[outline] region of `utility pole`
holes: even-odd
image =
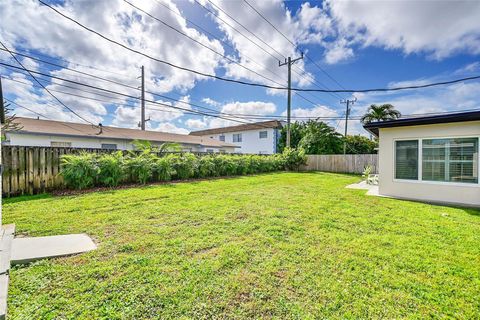
[[[292,60],[291,57],[286,58],[283,64],[279,60],[279,67],[286,65],[288,66],[288,89],[287,108],[287,129],[286,146],[289,147],[291,146],[291,138],[290,140],[291,134],[290,128],[291,118],[291,66],[297,61],[303,59],[303,52],[302,52],[300,57],[297,58]]]
[[[0,79],[0,122],[2,126],[5,122],[5,111],[3,95],[2,87],[1,76]]]
[[[353,105],[357,100],[357,98],[355,96],[354,99],[350,100],[349,99],[341,100],[340,103],[345,104],[346,104],[345,121],[344,147],[344,156],[346,153],[347,141],[346,141],[348,129],[348,121],[350,110],[351,105]]]
[[[145,83],[144,66],[142,66],[141,69],[141,120],[140,124],[141,130],[145,131],[145,121],[146,123],[145,116]]]
[[[2,215],[3,199],[2,195],[3,189],[2,191],[3,179],[3,172],[2,151],[2,136],[1,131],[3,131],[3,127],[5,123],[5,110],[3,94],[2,88],[1,77],[0,78],[0,128],[1,126],[0,135],[0,228],[2,225]]]

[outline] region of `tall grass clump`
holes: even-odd
[[[136,150],[125,153],[119,151],[114,153],[101,155],[84,153],[76,155],[66,155],[62,157],[61,173],[68,188],[83,189],[95,186],[103,186],[114,187],[124,182],[145,184],[151,182],[227,176],[254,174],[284,170],[297,170],[306,163],[306,156],[302,150],[286,149],[283,154],[267,155],[243,155],[213,154],[201,156],[197,156],[191,153],[169,153],[165,145],[160,147],[153,147],[150,143],[140,142],[136,144]]]
[[[61,174],[67,187],[77,189],[83,189],[91,187],[95,185],[99,170],[96,159],[96,154],[85,153],[81,153],[77,155],[71,154],[62,156],[61,161]]]
[[[98,168],[98,180],[102,185],[110,187],[117,187],[124,177],[124,159],[121,151],[110,154],[106,154],[99,156],[97,160]]]

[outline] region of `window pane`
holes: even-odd
[[[242,134],[233,134],[233,142],[242,142]]]
[[[224,135],[220,135],[219,138],[219,140],[225,142],[225,136]]]
[[[268,134],[268,131],[260,131],[259,134],[259,138],[267,138]]]
[[[422,179],[428,181],[460,182],[471,183],[478,183],[478,138],[453,138],[451,139],[429,139],[423,140],[423,144],[422,151],[423,155],[422,160],[423,167],[422,172]]]
[[[102,144],[101,147],[103,149],[116,150],[117,148],[117,144]]]
[[[408,141],[396,141],[395,146],[395,178],[398,179],[418,180],[418,140],[410,140]]]

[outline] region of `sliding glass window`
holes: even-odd
[[[403,141],[395,141],[395,178],[397,179],[418,180],[418,140],[407,140]]]
[[[452,138],[450,139],[424,139],[422,142],[422,179],[426,181],[461,182],[462,183],[478,183],[478,138]]]

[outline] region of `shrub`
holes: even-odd
[[[298,170],[300,166],[306,163],[306,157],[303,150],[285,149],[283,154],[270,155],[266,156],[258,155],[234,155],[220,154],[198,157],[191,153],[179,154],[171,154],[159,153],[156,149],[145,143],[140,145],[139,150],[131,151],[123,157],[122,152],[100,155],[83,153],[76,155],[65,155],[62,159],[62,174],[68,187],[83,189],[97,185],[116,186],[123,180],[145,184],[151,181],[169,181],[173,179],[188,179],[194,177],[199,178],[221,176],[229,176],[251,174],[284,170]]]
[[[213,156],[203,156],[205,157],[201,157],[198,159],[198,163],[197,170],[195,176],[202,178],[215,176],[217,171],[215,163],[214,158]]]
[[[170,162],[167,157],[161,157],[163,158],[158,158],[154,165],[153,169],[155,178],[158,181],[170,181],[172,178],[176,173]]]
[[[119,151],[111,154],[104,154],[98,157],[97,163],[99,171],[98,176],[98,180],[101,184],[106,186],[113,187],[117,186],[124,177],[123,162],[123,153]]]
[[[303,149],[297,149],[285,148],[283,153],[282,156],[284,163],[284,168],[287,170],[299,170],[300,166],[305,165],[307,160],[307,158]]]
[[[96,154],[83,153],[76,155],[63,155],[61,159],[61,174],[63,177],[64,181],[68,187],[78,189],[83,189],[88,188],[94,186],[99,171],[96,159]]]
[[[185,154],[171,154],[166,157],[175,171],[174,177],[178,179],[187,179],[192,178],[195,174],[196,169],[197,165],[197,157],[189,152]]]
[[[143,152],[137,155],[131,154],[125,159],[124,166],[126,174],[130,179],[131,181],[140,183],[145,185],[152,178],[157,156],[151,154]]]

